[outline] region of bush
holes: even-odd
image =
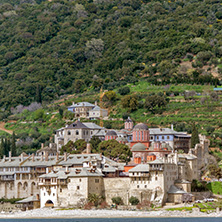
[[[126,95],[130,93],[130,88],[127,86],[124,87],[119,89],[118,92],[120,95]]]
[[[117,205],[123,205],[123,201],[122,201],[121,197],[117,196],[119,197],[114,197],[112,198],[112,202]]]
[[[85,210],[89,210],[93,208],[91,207],[94,207],[94,204],[90,202],[89,202],[85,204],[84,207]]]
[[[130,201],[131,205],[135,205],[139,204],[139,199],[136,197],[132,196],[129,198],[129,203]]]
[[[100,209],[104,209],[109,207],[109,206],[106,201],[105,201],[101,202],[101,204],[99,206]]]

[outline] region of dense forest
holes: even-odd
[[[110,90],[130,82],[136,82],[140,77],[153,84],[158,85],[183,83],[210,84],[215,85],[220,84],[220,76],[222,72],[222,6],[220,0],[177,0],[173,1],[153,0],[87,0],[54,0],[50,1],[32,0],[0,0],[0,108],[10,111],[11,107],[15,107],[20,104],[27,106],[33,102],[50,101],[66,94],[78,93],[88,90],[97,90],[101,88]],[[182,62],[190,62],[191,67],[182,66]]]

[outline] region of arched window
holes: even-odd
[[[79,135],[79,131],[77,129],[76,131],[76,135]]]
[[[71,133],[72,132],[68,131],[68,135],[71,135]]]

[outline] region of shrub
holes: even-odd
[[[132,196],[129,198],[129,203],[130,201],[131,205],[135,205],[139,204],[139,199],[136,197]]]
[[[109,207],[109,206],[106,201],[102,201],[100,205],[99,206],[100,209],[104,209]]]
[[[94,204],[91,202],[89,202],[85,204],[84,207],[85,210],[89,210],[93,208],[91,207],[94,207]]]
[[[123,201],[122,201],[121,197],[117,196],[118,197],[113,197],[112,200],[113,203],[119,205],[123,205]]]
[[[124,87],[119,89],[118,92],[120,95],[126,95],[130,93],[130,88],[127,86]]]

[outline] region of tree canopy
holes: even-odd
[[[7,110],[20,104],[26,106],[34,102],[48,102],[65,94],[77,93],[89,90],[97,90],[101,88],[112,91],[116,86],[123,86],[127,83],[135,83],[139,78],[146,77],[151,84],[162,84],[179,83],[218,84],[221,77],[220,59],[222,54],[221,30],[222,26],[221,17],[222,6],[219,1],[182,0],[178,1],[166,1],[162,0],[156,1],[123,0],[119,1],[73,1],[55,0],[51,1],[39,0],[23,1],[13,0],[9,2],[5,0],[1,0],[0,11],[0,95],[0,107]],[[181,62],[192,62],[192,68],[199,71],[193,73],[189,67],[181,70]],[[212,76],[212,69],[218,70],[218,76]],[[209,66],[209,70],[202,69],[205,65]],[[126,90],[120,93],[126,94]]]
[[[129,147],[127,145],[123,144],[121,144],[117,141],[113,139],[111,140],[104,141],[100,143],[98,148],[101,153],[106,156],[113,159],[120,160],[127,163],[128,162],[130,161],[130,156],[131,158],[132,154]]]

